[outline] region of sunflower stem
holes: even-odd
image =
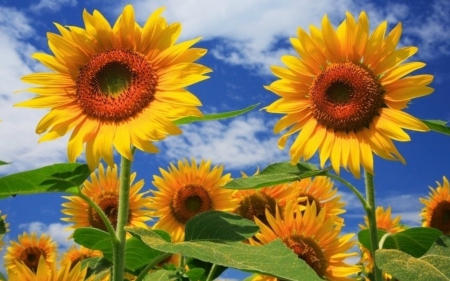
[[[130,179],[131,167],[131,161],[121,155],[120,178],[119,205],[117,223],[116,230],[116,234],[118,241],[117,245],[114,246],[113,279],[115,281],[123,281],[124,269],[126,234],[124,227],[126,226],[128,220],[129,208]]]
[[[151,269],[155,267],[158,263],[172,256],[172,253],[163,253],[161,254],[155,258],[148,264],[146,266],[137,277],[135,280],[136,281],[140,281],[144,279],[144,278]]]
[[[215,273],[218,268],[218,265],[216,264],[212,264],[212,266],[208,275],[206,279],[206,281],[212,281],[214,277]]]
[[[375,199],[375,189],[374,184],[373,175],[365,170],[365,181],[366,189],[367,205],[365,209],[367,215],[369,227],[371,241],[372,251],[374,266],[374,281],[382,281],[382,276],[381,271],[378,267],[375,260],[375,252],[378,248],[377,226],[376,219],[376,215],[375,208],[376,210]]]
[[[85,195],[80,191],[78,194],[79,198],[80,197],[88,203],[88,205],[94,209],[100,217],[105,225],[111,238],[113,245],[118,244],[119,241],[116,236],[115,231],[110,221],[106,215],[103,211],[92,199]]]
[[[347,181],[340,177],[336,175],[332,174],[328,174],[329,177],[342,183],[347,187],[357,196],[361,203],[364,209],[367,209],[368,205],[368,203],[362,194],[357,188]]]

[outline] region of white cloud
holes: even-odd
[[[39,3],[31,5],[30,8],[33,12],[39,12],[45,10],[49,10],[53,12],[56,12],[60,10],[62,6],[68,5],[73,7],[77,5],[77,0],[40,0]]]
[[[20,77],[33,71],[43,71],[42,67],[30,59],[30,55],[37,50],[25,40],[35,35],[32,25],[23,14],[15,9],[0,7],[0,14],[8,16],[0,19],[0,51],[2,58],[0,65],[0,105],[0,119],[2,120],[0,128],[0,138],[2,142],[0,149],[0,159],[13,164],[0,167],[0,174],[25,170],[52,163],[66,161],[65,145],[67,138],[60,140],[46,143],[38,144],[39,137],[35,132],[36,125],[43,116],[43,111],[13,107],[17,103],[28,99],[33,95],[21,93],[13,94],[18,90],[30,87],[20,81]]]
[[[63,251],[73,245],[74,243],[72,239],[68,240],[73,231],[67,230],[65,229],[70,225],[68,224],[56,223],[52,223],[47,225],[41,222],[31,222],[33,223],[19,225],[19,229],[22,229],[27,232],[35,232],[39,235],[43,234],[47,234],[57,243],[59,247],[59,251]]]
[[[184,158],[211,159],[216,163],[224,164],[226,169],[241,169],[255,167],[264,168],[267,164],[275,162],[288,161],[288,148],[281,150],[277,149],[277,143],[278,137],[272,133],[273,126],[273,122],[266,120],[256,113],[249,115],[238,117],[230,121],[221,121],[207,122],[199,124],[192,124],[182,127],[184,133],[180,136],[169,138],[162,142],[162,151],[166,157],[173,161]]]

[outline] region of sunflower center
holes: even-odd
[[[434,208],[431,219],[430,226],[438,229],[442,231],[446,235],[450,234],[450,202],[448,201],[442,201]]]
[[[268,195],[262,192],[257,192],[245,197],[239,204],[239,206],[234,212],[247,219],[254,221],[254,217],[256,217],[262,222],[268,226],[268,223],[265,212],[266,208],[274,217],[275,215],[277,205],[275,199]]]
[[[189,219],[198,214],[213,209],[213,203],[210,197],[208,192],[203,187],[199,185],[189,184],[177,190],[170,204],[171,212],[175,219],[180,223],[185,224]]]
[[[312,205],[313,202],[315,202],[316,210],[316,215],[318,215],[320,213],[321,209],[320,202],[313,196],[309,194],[303,194],[303,193],[298,196],[300,198],[306,198],[302,201],[299,201],[298,204],[303,206]]]
[[[129,50],[115,49],[111,49],[95,55],[79,72],[76,83],[76,94],[78,103],[83,110],[85,114],[91,118],[106,122],[120,122],[128,120],[136,116],[146,108],[154,99],[157,83],[157,75],[151,64],[147,61],[143,55]]]
[[[21,261],[29,268],[34,272],[37,272],[37,270],[39,262],[40,257],[43,256],[45,259],[46,257],[45,253],[41,248],[37,247],[31,247],[24,249],[20,255],[20,261]]]
[[[319,277],[323,277],[325,275],[327,267],[327,262],[325,257],[320,247],[313,239],[306,237],[295,235],[286,238],[282,240],[289,248],[293,250],[298,257],[303,260],[317,273]]]
[[[113,192],[108,192],[110,193],[105,193],[100,195],[95,201],[105,214],[111,223],[115,229],[117,225],[118,213],[118,207],[119,201],[118,194]],[[88,212],[88,219],[91,226],[102,230],[107,231],[106,226],[98,213],[91,207],[89,207]],[[131,214],[129,210],[128,217],[128,223],[130,220]]]
[[[337,131],[347,132],[352,131],[356,132],[366,127],[368,127],[375,116],[379,115],[379,110],[385,106],[383,99],[384,91],[381,84],[373,73],[369,70],[352,62],[347,62],[343,63],[335,63],[331,64],[315,78],[310,89],[311,111],[316,120],[322,125]]]

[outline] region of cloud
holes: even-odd
[[[7,16],[0,19],[0,52],[2,56],[2,61],[0,65],[0,105],[0,119],[2,120],[0,128],[0,138],[2,142],[0,149],[0,160],[13,163],[0,167],[0,174],[14,172],[63,161],[65,160],[65,145],[68,138],[38,145],[39,136],[35,132],[36,125],[42,117],[45,112],[37,110],[12,107],[17,103],[29,99],[32,95],[23,93],[13,94],[18,90],[30,87],[20,81],[20,77],[33,71],[44,71],[43,67],[30,59],[30,55],[38,50],[26,41],[36,34],[31,23],[22,12],[10,8],[0,7],[0,14]]]
[[[288,159],[288,147],[284,150],[276,149],[278,137],[272,133],[273,125],[273,121],[260,117],[258,113],[235,118],[231,121],[221,121],[207,122],[199,124],[192,124],[182,127],[183,133],[181,136],[171,137],[161,143],[163,156],[172,161],[176,161],[185,157],[200,159],[211,159],[216,163],[224,164],[225,169],[235,169],[254,168],[258,167],[263,168],[269,163],[287,161]]]
[[[63,251],[68,248],[74,244],[73,240],[69,240],[69,236],[74,232],[66,229],[70,224],[55,223],[45,224],[41,222],[31,222],[33,223],[19,225],[19,229],[22,229],[27,232],[35,232],[39,235],[43,234],[47,234],[57,243],[59,247],[59,251]]]
[[[77,5],[77,0],[40,0],[40,2],[36,4],[34,4],[30,6],[30,10],[34,12],[40,12],[44,10],[47,10],[52,12],[56,12],[60,10],[62,6],[68,5],[73,7]]]

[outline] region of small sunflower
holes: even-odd
[[[91,181],[87,180],[84,182],[81,191],[82,193],[93,200],[103,211],[110,221],[114,228],[117,224],[119,198],[120,180],[117,173],[117,166],[104,168],[101,163],[98,167],[98,176],[94,171],[91,175]],[[94,209],[87,204],[83,199],[78,196],[64,196],[62,197],[70,201],[62,204],[63,208],[62,213],[69,216],[61,219],[74,224],[69,228],[75,229],[81,227],[94,227],[106,231],[107,229],[101,218]],[[144,197],[145,193],[140,193],[145,181],[141,180],[134,184],[133,183],[137,173],[133,173],[130,178],[130,186],[129,209],[127,226],[142,227],[147,227],[145,222],[151,220],[149,211],[146,207],[150,201],[149,197]]]
[[[82,246],[78,247],[77,245],[74,245],[68,249],[63,255],[61,259],[61,265],[71,264],[70,265],[70,269],[71,269],[78,263],[85,259],[93,257],[102,257],[103,255],[101,251],[96,250],[92,250]]]
[[[265,217],[266,208],[273,216],[277,207],[282,212],[287,202],[295,200],[296,196],[289,184],[282,184],[278,185],[257,189],[236,190],[231,197],[233,201],[237,202],[238,206],[233,212],[247,219],[254,221],[255,217],[267,225],[267,220]],[[243,178],[247,177],[246,173],[242,173]]]
[[[181,23],[168,24],[160,15],[164,8],[157,9],[141,27],[136,22],[132,5],[127,5],[112,27],[101,13],[95,10],[92,15],[86,11],[82,12],[85,28],[55,24],[61,35],[48,32],[48,42],[53,55],[38,52],[32,56],[52,71],[26,75],[21,79],[25,82],[39,85],[26,90],[39,96],[17,105],[34,108],[51,108],[50,112],[38,123],[36,131],[39,134],[46,133],[39,141],[46,141],[56,139],[73,130],[68,145],[68,158],[72,163],[81,153],[86,142],[86,160],[93,170],[102,158],[113,167],[113,148],[129,160],[134,159],[130,149],[133,146],[143,151],[154,153],[159,152],[152,142],[162,140],[168,135],[176,135],[182,132],[172,121],[187,116],[203,116],[197,108],[202,103],[184,87],[209,78],[203,74],[210,72],[209,68],[194,62],[205,54],[207,50],[190,47],[200,40],[199,38],[175,44],[181,32]]]
[[[154,228],[167,231],[171,236],[173,242],[183,241],[184,237],[184,227],[187,221],[197,214],[211,210],[228,211],[232,211],[237,207],[236,203],[230,200],[233,191],[228,189],[222,188],[230,179],[230,174],[223,175],[223,165],[211,167],[211,161],[206,161],[202,160],[199,166],[193,158],[190,165],[187,159],[182,160],[178,161],[178,167],[171,163],[168,170],[160,169],[161,177],[155,175],[153,183],[157,190],[153,191],[153,195],[149,208],[153,210],[153,216],[160,218],[154,226]]]
[[[424,198],[420,198],[420,201],[426,206],[421,210],[421,215],[423,219],[423,223],[422,226],[428,227],[432,227],[438,229],[448,236],[450,233],[450,187],[449,182],[444,175],[442,185],[437,181],[438,188],[434,189],[430,187],[430,193],[428,197]]]
[[[396,49],[402,30],[400,23],[385,37],[387,22],[381,23],[369,37],[369,23],[366,13],[362,12],[357,23],[349,12],[346,18],[335,31],[326,15],[322,19],[322,30],[310,25],[310,35],[299,27],[297,38],[291,38],[291,43],[300,57],[288,55],[281,57],[287,68],[272,66],[272,72],[280,79],[265,88],[282,97],[265,108],[270,113],[286,114],[277,123],[274,128],[275,134],[288,129],[279,140],[279,147],[283,149],[290,135],[299,132],[290,149],[291,161],[294,165],[301,159],[309,160],[319,149],[321,167],[329,159],[334,170],[338,173],[341,166],[350,170],[354,176],[360,178],[360,164],[373,175],[373,152],[382,158],[404,162],[403,158],[397,150],[392,140],[409,141],[410,137],[403,129],[422,131],[429,131],[428,127],[418,119],[402,111],[412,99],[432,93],[433,89],[427,86],[433,79],[432,75],[406,76],[426,65],[420,62],[402,63],[416,53],[418,48],[411,46]]]
[[[291,187],[298,198],[298,203],[303,206],[310,205],[314,202],[318,213],[323,209],[324,209],[326,219],[333,218],[338,225],[343,225],[343,218],[337,216],[345,212],[345,210],[341,208],[345,206],[345,202],[341,201],[341,196],[335,196],[338,190],[335,188],[333,183],[328,177],[318,176],[313,179],[309,178],[305,178],[300,181],[293,182]]]
[[[282,218],[278,208],[274,217],[266,210],[266,215],[269,225],[266,225],[256,218],[255,221],[260,228],[260,232],[255,235],[256,237],[250,239],[250,244],[256,245],[267,244],[278,238],[282,240],[286,246],[293,250],[296,255],[303,260],[316,272],[319,277],[337,281],[352,280],[349,276],[360,272],[360,267],[350,265],[343,262],[346,258],[357,255],[357,253],[346,253],[354,244],[351,240],[354,235],[350,234],[339,237],[340,232],[340,228],[336,227],[333,219],[326,219],[324,209],[317,213],[316,203],[313,201],[311,205],[301,206],[293,202],[287,202],[284,221]]]
[[[392,207],[388,207],[385,211],[380,205],[376,209],[376,218],[377,228],[385,231],[392,234],[400,232],[405,229],[400,224],[401,216],[398,216],[392,219],[391,208]],[[364,247],[360,245],[361,255],[361,263],[364,267],[364,271],[366,274],[370,274],[373,272],[373,268],[374,264],[373,257],[369,250]],[[368,229],[368,221],[367,216],[364,217],[365,225],[359,225],[360,229]],[[383,276],[384,280],[391,280],[392,276],[384,272]]]
[[[44,257],[40,256],[36,262],[37,266],[35,271],[30,270],[30,269],[26,264],[15,261],[15,268],[8,268],[8,273],[9,281],[76,281],[84,281],[86,276],[87,268],[81,269],[81,263],[76,264],[73,268],[68,264],[64,266],[59,270],[57,270],[55,261],[53,262],[49,268],[47,264]],[[86,280],[94,280],[92,277]]]
[[[57,250],[57,244],[53,241],[49,235],[43,234],[38,237],[36,233],[30,233],[24,232],[23,234],[18,236],[18,241],[10,240],[10,246],[6,248],[6,253],[4,258],[5,268],[13,271],[17,270],[17,264],[22,264],[27,267],[33,272],[37,272],[40,258],[42,257],[47,266],[50,268],[55,261]]]
[[[4,243],[3,238],[3,237],[8,231],[9,233],[9,223],[6,222],[6,215],[1,215],[1,210],[0,213],[0,252],[2,251]]]

